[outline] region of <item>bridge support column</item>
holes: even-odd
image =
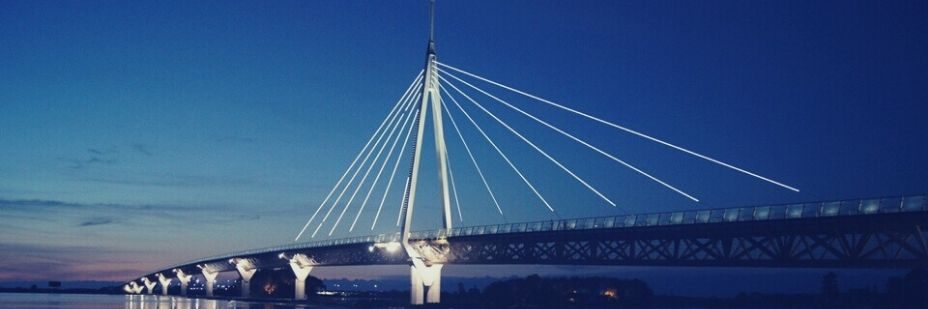
[[[309,270],[307,270],[303,273],[297,273],[297,277],[295,283],[295,299],[300,300],[307,300],[306,291],[306,280],[309,275]]]
[[[425,303],[440,303],[441,291],[441,274],[442,264],[434,264],[430,266],[418,267],[414,265],[410,266],[411,281],[410,296],[410,303],[413,305],[421,305]]]
[[[140,294],[142,291],[143,287],[138,285],[135,281],[131,281],[125,288],[124,286],[124,290],[130,294]]]
[[[192,278],[192,275],[189,275],[183,272],[183,270],[179,269],[173,269],[173,271],[176,275],[178,280],[179,280],[181,287],[180,293],[183,297],[187,295],[188,284]]]
[[[284,253],[280,253],[278,258],[289,260],[289,265],[294,273],[295,275],[295,294],[294,298],[297,300],[303,300],[307,299],[306,294],[306,280],[313,268],[318,263],[313,259],[303,254],[295,254],[291,257],[289,257]]]
[[[303,300],[307,299],[306,292],[306,280],[314,266],[310,266],[301,268],[301,267],[292,263],[290,265],[293,270],[296,277],[295,280],[295,299],[299,300]]]
[[[206,281],[206,296],[212,297],[213,295],[214,285],[219,273],[218,271],[213,271],[211,268],[200,265],[198,266],[201,270],[203,276]]]
[[[170,284],[172,280],[171,278],[168,278],[161,273],[159,273],[156,275],[158,279],[162,289],[162,295],[168,295],[168,292]]]
[[[410,279],[411,283],[410,292],[410,304],[415,305],[421,305],[424,303],[423,298],[423,286],[421,277],[419,272],[414,265],[410,265]]]
[[[235,265],[240,275],[242,280],[241,287],[241,297],[245,298],[250,297],[250,281],[257,269],[251,260],[247,259],[234,258],[229,260],[230,263]]]
[[[141,280],[146,288],[147,294],[153,294],[153,290],[156,285],[156,283],[152,281],[151,281],[146,277],[142,277]]]

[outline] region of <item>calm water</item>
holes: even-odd
[[[259,308],[263,309],[282,308],[328,308],[315,306],[265,303],[249,303],[240,301],[220,300],[190,299],[174,296],[131,295],[91,295],[69,294],[39,294],[17,293],[0,293],[0,308],[45,309],[72,308],[85,309],[110,309],[114,308],[127,309],[229,309],[233,308],[240,309],[246,309]]]

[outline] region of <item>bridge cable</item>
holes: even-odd
[[[557,132],[605,156],[650,179],[675,192],[696,202],[700,201],[691,195],[671,185],[616,157],[558,128],[522,110],[497,97],[496,97],[477,87],[460,79],[452,74],[445,72],[443,73],[497,101],[511,108]]]
[[[471,102],[507,129],[541,154],[557,166],[559,167],[602,199],[615,208],[616,204],[569,169],[562,164],[557,160],[539,147],[495,115],[477,102],[472,100]],[[450,84],[450,82],[441,77],[444,82]]]
[[[392,157],[395,148],[400,139],[403,135],[403,130],[398,130],[390,148],[387,152],[387,155],[378,171],[376,176],[363,201],[348,231],[352,232],[373,191],[376,187],[383,172]],[[412,127],[409,122],[413,113],[408,113],[406,118],[402,125],[398,128],[406,128],[408,124],[410,128]]]
[[[401,220],[403,216],[404,210],[404,206],[408,197],[409,194],[411,177],[409,174],[407,177],[406,183],[404,187],[404,193],[401,200],[396,225],[398,227],[400,226]]]
[[[363,166],[365,166],[367,160],[370,156],[385,134],[387,130],[384,130],[362,160],[360,165],[355,171],[351,177],[346,185],[339,194],[335,201],[326,213],[322,220],[314,231],[311,237],[314,238],[315,236],[327,220],[331,214],[334,209],[336,208],[338,203],[351,185]],[[392,126],[392,122],[396,120],[398,113],[393,115],[393,119],[389,120]],[[417,90],[421,87],[416,87]]]
[[[457,192],[453,173],[450,162],[449,156],[446,151],[446,160],[450,181],[451,187],[453,194],[457,210],[459,217],[459,222],[463,222],[463,217],[462,212],[459,201],[459,197]]]
[[[407,89],[402,97],[384,119],[380,126],[375,131],[362,149],[354,159],[347,169],[340,178],[336,184],[328,194],[320,205],[303,227],[293,241],[297,241],[302,235],[310,224],[316,217],[320,211],[328,201],[354,166],[354,165],[377,135],[386,122],[399,106],[403,100],[417,84],[419,84],[423,76],[424,69],[418,73],[417,76]]]
[[[451,122],[466,151],[479,175],[483,183],[500,214],[503,215],[501,208],[481,169],[470,149],[450,111],[447,105],[442,101],[443,109]],[[447,96],[454,101],[455,99],[449,94],[451,93],[446,92]]]
[[[544,204],[552,213],[554,210],[551,206],[524,175],[522,173],[511,161],[504,153],[480,127],[474,120],[453,97],[449,96],[455,104],[481,134],[510,166]],[[455,86],[446,82],[450,86],[457,92],[469,100],[473,102],[471,98]],[[439,74],[439,78],[444,79]],[[440,87],[444,87],[441,84]]]
[[[397,151],[397,158],[394,165],[391,175],[386,187],[371,227],[373,231],[381,213],[383,206],[388,195],[399,166],[403,156],[406,153],[402,150],[409,144],[409,140],[415,124],[418,120],[418,108],[414,108],[412,112],[416,114],[413,121],[408,130],[405,138],[401,147]]]
[[[555,107],[578,115],[600,123],[609,126],[663,145],[716,164],[745,174],[792,191],[799,192],[799,189],[768,178],[710,157],[640,132],[596,117],[548,100],[502,84],[477,75],[449,65],[435,61],[441,66],[505,89],[539,101]]]
[[[394,138],[394,134],[400,126],[401,122],[405,127],[406,121],[398,121],[403,118],[409,119],[410,114],[406,114],[402,114],[392,126],[392,128],[386,136],[388,137],[380,147],[377,153],[366,170],[362,178],[357,186],[332,227],[327,235],[331,236],[341,221],[344,215],[347,211],[357,195],[363,187],[366,180],[383,153],[387,145],[391,139],[398,139],[401,134],[397,134]],[[382,167],[386,166],[386,161],[381,165]],[[373,184],[369,191],[372,192],[373,188]],[[363,210],[363,206],[359,209]]]
[[[421,147],[417,137],[411,144],[410,150],[412,158],[409,162],[409,167],[407,177],[407,181],[403,196],[399,208],[399,212],[396,226],[400,228],[400,222],[408,208],[409,197],[412,195],[411,190],[412,189],[411,182],[413,173],[416,171],[416,167],[420,158],[415,155],[417,147]],[[434,89],[426,89],[423,93],[422,102],[420,109],[425,108],[424,110],[418,110],[420,117],[427,117],[428,109],[426,93],[427,91],[431,96]],[[424,125],[425,119],[417,118],[414,128],[417,132],[425,128],[419,125]],[[433,76],[437,74],[437,71],[428,76],[430,82],[437,82]],[[432,42],[430,42],[430,51],[432,47]],[[405,238],[406,235],[401,235]]]
[[[387,133],[384,136],[388,137],[380,147],[377,153],[366,170],[364,174],[340,213],[329,232],[327,236],[331,236],[340,223],[344,215],[360,191],[373,168],[381,156],[389,141],[393,136],[394,132],[398,129],[402,118],[409,119],[408,114],[401,113],[394,123],[391,125],[392,129]],[[408,105],[413,105],[418,96],[414,96],[412,100],[409,101]]]

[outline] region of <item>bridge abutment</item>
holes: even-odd
[[[411,284],[410,289],[410,304],[415,305],[421,305],[424,303],[423,298],[423,285],[420,272],[416,268],[413,264],[410,267],[410,280]]]
[[[285,253],[280,253],[279,258],[289,260],[289,265],[294,273],[295,277],[295,282],[294,286],[295,290],[294,297],[297,300],[303,300],[307,299],[306,292],[306,281],[310,273],[316,264],[315,260],[303,254],[296,254],[291,257],[287,257]]]
[[[177,278],[180,283],[180,293],[183,297],[187,295],[188,285],[191,279],[192,279],[192,275],[189,275],[183,272],[183,270],[179,269],[173,269],[173,271],[176,275]]]
[[[303,268],[300,268],[292,263],[290,265],[293,270],[296,277],[295,280],[295,299],[299,300],[303,300],[307,299],[306,292],[306,281],[313,267],[311,266]]]
[[[215,294],[213,293],[215,282],[220,271],[213,271],[211,268],[200,265],[198,265],[204,278],[206,282],[206,296],[212,297]]]
[[[130,281],[124,288],[124,290],[130,294],[140,294],[142,291],[143,287],[138,285],[135,281]]]
[[[140,279],[143,283],[146,289],[147,294],[153,294],[153,290],[156,285],[157,284],[146,277],[144,277]]]
[[[162,295],[168,295],[168,292],[170,284],[172,280],[171,278],[168,278],[161,273],[158,273],[157,276],[158,279],[162,289]]]
[[[239,273],[242,280],[241,287],[241,297],[250,297],[250,281],[253,276],[257,270],[253,262],[249,259],[234,258],[229,260],[230,264],[234,264]]]
[[[441,274],[442,264],[433,264],[430,266],[422,266],[410,265],[410,278],[411,282],[410,293],[410,303],[413,305],[421,305],[425,303],[440,303],[441,294]]]

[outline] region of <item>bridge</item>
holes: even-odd
[[[477,226],[414,232],[409,237],[409,242],[435,266],[449,264],[614,265],[745,267],[870,268],[909,268],[928,267],[928,245],[924,228],[928,222],[928,195],[913,196],[687,211]],[[305,299],[305,287],[300,284],[314,267],[362,265],[409,265],[411,259],[401,250],[402,235],[396,233],[291,244],[208,257],[171,266],[142,276],[138,283],[134,280],[126,285],[127,292],[140,294],[145,286],[149,295],[158,287],[166,296],[172,277],[181,281],[183,295],[193,275],[202,276],[206,282],[207,295],[212,295],[213,284],[219,272],[238,272],[243,279],[243,296],[248,296],[249,277],[256,271],[291,267],[297,279],[297,299]],[[429,278],[417,278],[412,271],[413,291],[418,281],[432,280],[429,291],[440,291],[440,272]]]
[[[558,206],[552,204],[495,141],[463,106],[468,103],[472,112],[479,111],[523,142],[608,207],[619,207],[600,189],[556,158],[556,154],[528,138],[477,100],[485,97],[570,140],[682,198],[698,203],[700,199],[610,152],[531,113],[481,87],[479,83],[507,91],[576,117],[629,134],[796,193],[799,189],[667,141],[569,107],[437,60],[432,26],[429,36],[424,69],[420,71],[290,244],[275,247],[235,252],[174,265],[143,275],[126,283],[123,290],[131,294],[160,292],[165,295],[176,278],[183,296],[192,278],[200,275],[206,283],[206,294],[211,297],[220,272],[236,272],[241,276],[241,297],[250,297],[251,280],[256,272],[285,268],[294,271],[296,299],[306,299],[305,282],[313,268],[358,265],[408,265],[410,269],[410,304],[440,303],[442,266],[452,264],[642,265],[659,266],[873,268],[908,268],[928,266],[928,249],[922,227],[928,223],[928,198],[923,195],[719,209],[699,209],[683,211],[462,227],[453,227],[455,211],[461,218],[461,205],[445,141],[445,119],[449,120],[486,192],[501,216],[503,209],[471,148],[461,131],[463,125],[470,124],[535,197],[537,209],[553,213]],[[429,111],[434,139],[442,225],[439,230],[411,231],[420,178],[422,151]],[[372,232],[382,217],[385,204],[397,206],[397,232],[370,236],[298,242],[306,234],[309,238],[366,228],[361,215],[377,206],[369,227]],[[399,203],[387,203],[402,161],[410,165]],[[379,201],[374,193],[385,176],[385,184]],[[347,210],[357,208],[354,218]]]

